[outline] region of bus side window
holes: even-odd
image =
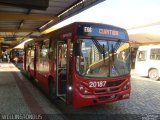
[[[41,51],[41,58],[45,58],[48,59],[49,49],[49,39],[45,40],[44,40]]]
[[[146,51],[138,51],[138,56],[137,60],[140,61],[145,61],[146,59]]]
[[[153,60],[160,60],[160,49],[156,48],[152,49],[151,48],[150,55],[150,59]]]
[[[58,58],[59,56],[59,62],[61,63],[59,63],[61,67],[66,67],[67,55],[66,57],[67,53],[66,55],[67,51],[67,44],[62,44],[59,48],[59,53]]]
[[[49,48],[49,52],[48,55],[50,56],[48,56],[50,60],[53,60],[55,55],[55,47],[56,49],[55,44],[55,40],[51,39],[50,42]]]

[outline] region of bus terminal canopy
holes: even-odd
[[[160,22],[157,22],[148,24],[140,26],[139,26],[132,28],[131,28],[127,30],[129,35],[129,39],[131,43],[134,43],[131,45],[135,46],[151,44],[160,44]]]
[[[18,0],[0,0],[0,48],[2,45],[2,49],[12,48],[13,47],[29,38],[34,38],[38,36],[44,31],[57,23],[66,19],[72,16],[81,12],[86,9],[95,5],[105,0],[65,0],[67,1],[61,0],[22,0],[24,1]]]

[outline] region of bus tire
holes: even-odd
[[[153,80],[158,80],[159,78],[158,70],[156,69],[151,69],[149,72],[149,78]]]
[[[56,99],[57,99],[56,92],[55,83],[52,77],[51,79],[50,77],[49,82],[49,96],[51,100],[52,101]]]

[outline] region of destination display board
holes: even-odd
[[[99,25],[95,24],[97,25],[91,24],[83,24],[85,25],[81,24],[83,25],[79,25],[77,30],[77,34],[80,35],[87,36],[100,37],[104,37],[111,38],[120,39],[125,41],[128,40],[128,35],[126,31],[127,30],[125,30],[121,28],[116,27],[108,25],[102,25],[104,24],[100,25],[102,24]]]

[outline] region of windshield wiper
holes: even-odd
[[[100,52],[103,56],[103,59],[105,63],[105,51],[106,51],[104,47],[104,43],[103,46],[95,39],[93,38],[92,40],[96,47],[97,47],[99,54]]]
[[[121,45],[121,41],[119,39],[114,46],[112,50],[114,50],[112,52],[114,53],[119,47]]]
[[[112,43],[111,47],[112,59],[113,62],[114,60],[114,51],[115,53],[114,49],[115,50],[113,46],[113,45]]]

